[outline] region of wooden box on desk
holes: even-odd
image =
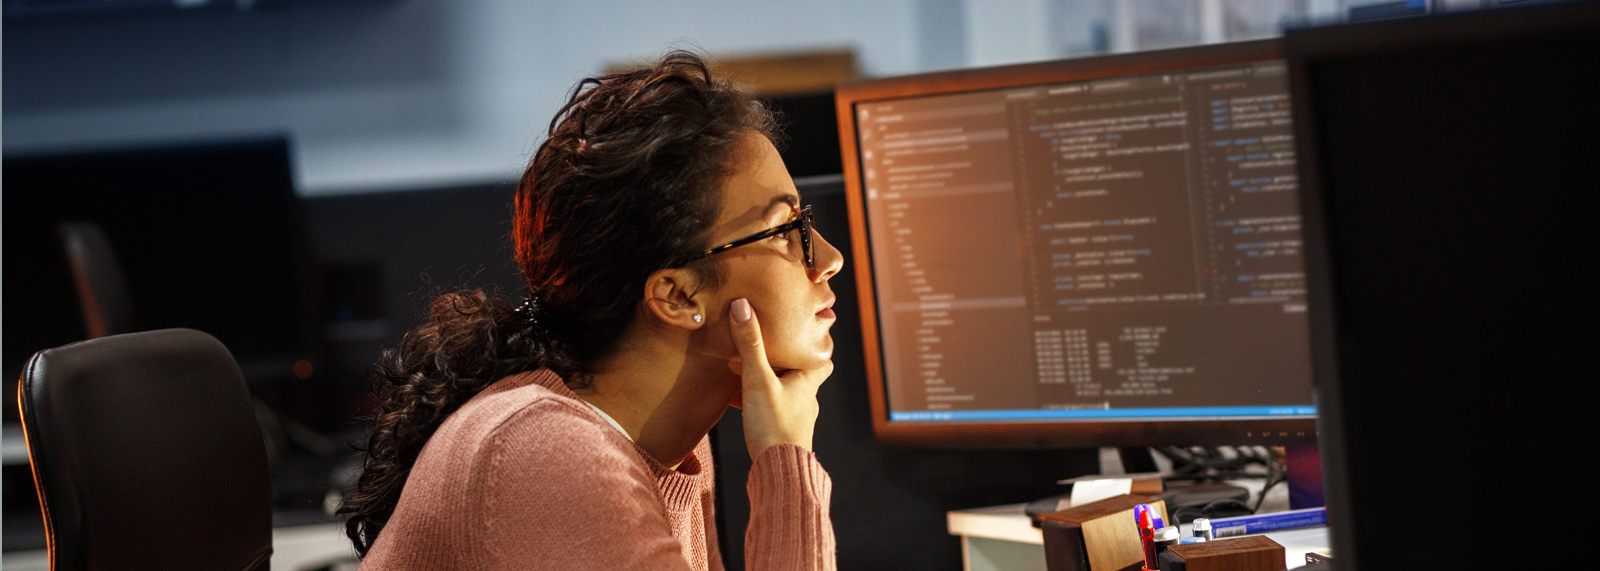
[[[1144,562],[1141,542],[1133,515],[1134,507],[1139,504],[1150,504],[1166,520],[1166,514],[1164,501],[1138,495],[1125,494],[1039,516],[1049,571],[1120,571],[1139,568]]]
[[[1239,538],[1170,546],[1162,555],[1160,563],[1161,571],[1281,571],[1286,569],[1285,547],[1264,536],[1248,536]]]

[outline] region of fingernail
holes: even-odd
[[[731,317],[735,323],[744,323],[749,321],[751,317],[751,309],[747,299],[741,298],[736,300],[732,303],[731,310]]]

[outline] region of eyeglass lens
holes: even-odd
[[[803,249],[805,266],[809,270],[814,269],[814,257],[812,239],[813,218],[811,208],[808,206],[802,210],[801,217],[802,224],[800,229],[801,235],[801,244]]]

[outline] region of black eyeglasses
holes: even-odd
[[[678,266],[767,238],[796,230],[800,230],[800,239],[803,252],[805,267],[809,270],[814,269],[814,260],[811,236],[814,223],[811,207],[808,205],[801,208],[795,220],[739,239],[728,243],[713,247],[681,261]]]

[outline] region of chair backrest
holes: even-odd
[[[133,331],[133,310],[126,282],[110,241],[105,232],[97,223],[83,221],[64,221],[57,226],[57,233],[67,265],[72,277],[89,339]]]
[[[229,351],[211,335],[188,329],[169,329],[93,339],[39,352],[30,359],[22,375],[19,396],[30,458],[48,533],[52,570],[115,569],[266,571],[271,551],[271,490],[264,443],[243,378]]]

